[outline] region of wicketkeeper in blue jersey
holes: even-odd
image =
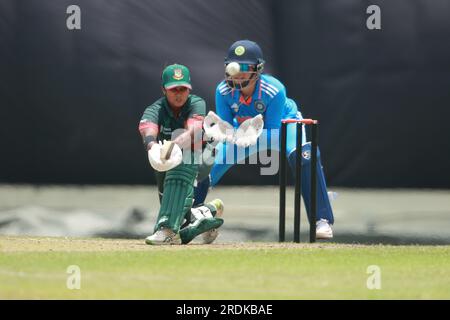
[[[195,205],[205,201],[210,186],[215,186],[226,172],[235,164],[256,153],[270,148],[279,151],[279,134],[273,135],[280,130],[282,119],[303,119],[296,102],[287,97],[284,85],[274,77],[263,73],[265,63],[262,51],[257,43],[247,40],[241,40],[232,44],[225,59],[225,79],[218,84],[215,95],[216,113],[211,112],[205,117],[204,128],[207,138],[219,142],[216,147],[216,158],[210,174],[199,181],[195,190]],[[329,199],[324,175],[320,159],[320,153],[318,149],[318,163],[316,172],[318,184],[316,233],[318,239],[329,239],[333,237],[331,225],[335,222]],[[306,135],[303,133],[302,150],[302,193],[309,219],[311,206],[310,165],[310,154],[311,146],[310,142],[306,142]],[[296,160],[296,124],[288,124],[287,131],[287,157],[294,177]],[[276,142],[260,143],[263,136],[265,140],[270,141],[272,137]],[[261,137],[263,130],[265,134]]]

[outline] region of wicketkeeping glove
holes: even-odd
[[[245,121],[240,125],[235,134],[235,139],[234,143],[240,147],[247,147],[256,144],[258,137],[262,134],[264,125],[264,121],[262,115],[260,114]]]
[[[209,140],[213,140],[219,142],[228,142],[232,143],[234,139],[234,129],[232,125],[227,122],[223,120],[212,111],[209,112],[204,119],[203,127],[205,132],[206,138]]]

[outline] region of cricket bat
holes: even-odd
[[[164,140],[163,146],[162,146],[160,155],[160,159],[163,161],[170,159],[171,153],[174,147],[175,143],[171,141]]]

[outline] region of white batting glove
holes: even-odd
[[[208,140],[212,139],[218,142],[233,142],[234,138],[234,130],[233,126],[229,123],[223,120],[216,114],[210,110],[204,119],[203,126],[205,133],[206,137]]]
[[[166,160],[161,158],[161,153],[163,146],[161,142],[158,143],[154,143],[150,150],[148,152],[148,158],[151,165],[154,169],[160,172],[164,172],[169,170],[179,165],[182,161],[182,150],[178,145],[174,144],[172,151],[170,155],[169,159]]]
[[[235,139],[234,143],[239,147],[247,147],[256,144],[259,137],[263,133],[264,122],[263,118],[261,114],[245,121],[240,125],[235,134]]]

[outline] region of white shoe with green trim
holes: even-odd
[[[150,236],[145,239],[145,243],[149,245],[177,245],[181,244],[181,240],[180,235],[167,228],[161,228],[161,229],[157,231],[152,235]]]

